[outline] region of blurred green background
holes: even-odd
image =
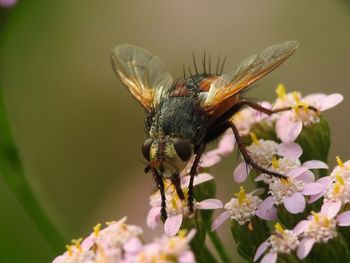
[[[126,215],[130,223],[141,225],[145,229],[146,239],[150,240],[154,233],[145,227],[145,219],[148,209],[148,197],[154,186],[150,176],[143,174],[143,165],[140,147],[144,140],[143,125],[143,110],[116,78],[111,69],[109,58],[111,47],[121,43],[129,43],[143,47],[162,58],[166,62],[175,78],[181,76],[182,65],[192,65],[190,52],[195,51],[200,57],[204,49],[214,56],[218,54],[227,55],[226,69],[232,68],[244,58],[272,44],[289,40],[299,40],[300,48],[288,62],[261,81],[247,96],[263,100],[273,100],[276,85],[282,81],[289,90],[298,90],[305,94],[321,92],[325,93],[340,92],[345,96],[345,102],[326,113],[332,128],[332,145],[330,160],[333,165],[334,156],[338,154],[345,160],[350,157],[348,137],[350,133],[349,115],[350,35],[350,2],[344,0],[272,1],[222,0],[218,1],[202,0],[140,0],[128,1],[114,0],[54,1],[42,0],[20,1],[10,12],[1,36],[1,75],[8,112],[16,142],[23,160],[28,179],[38,198],[67,239],[87,235],[95,223],[118,219]],[[0,176],[0,262],[50,262],[55,256]],[[231,179],[235,157],[231,156],[212,170],[216,178],[219,197],[226,201],[238,189]],[[221,234],[225,234],[229,229],[227,225],[221,228]],[[228,236],[228,245],[234,248]]]

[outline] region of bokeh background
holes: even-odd
[[[140,147],[144,140],[143,125],[143,109],[114,75],[111,69],[109,58],[111,47],[121,43],[129,43],[146,48],[166,61],[174,78],[182,75],[182,65],[191,65],[191,51],[201,55],[204,49],[214,55],[228,55],[226,68],[232,68],[244,58],[272,44],[289,40],[299,40],[300,48],[286,63],[261,81],[247,96],[263,100],[272,100],[275,96],[274,91],[278,83],[283,82],[289,90],[298,90],[305,94],[321,92],[325,93],[340,92],[346,97],[343,103],[325,114],[331,124],[332,140],[330,163],[334,164],[334,156],[338,154],[344,159],[350,158],[349,140],[350,128],[349,80],[350,70],[350,2],[344,0],[272,1],[222,0],[218,1],[202,0],[112,0],[56,1],[40,0],[20,1],[9,13],[5,30],[1,32],[1,75],[8,113],[16,142],[30,183],[41,203],[67,239],[87,235],[95,223],[118,219],[127,215],[129,222],[143,226],[149,240],[155,233],[145,228],[145,219],[148,208],[148,197],[154,186],[150,176],[143,174],[144,167]],[[49,262],[55,256],[0,176],[0,262]],[[226,202],[238,188],[231,179],[236,157],[231,156],[212,170],[216,177],[218,196]],[[229,229],[227,225],[222,227],[221,234],[225,235]],[[233,244],[228,236],[227,244],[233,251]]]

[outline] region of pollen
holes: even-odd
[[[292,94],[293,97],[296,103],[296,104],[300,104],[301,100],[300,95],[298,92],[294,91]]]
[[[345,182],[342,176],[338,173],[337,173],[335,177],[338,183],[343,186],[345,185]]]
[[[80,251],[82,251],[81,245],[80,245],[83,239],[81,238],[77,239],[74,239],[70,242],[72,242],[72,246],[73,245]]]
[[[259,141],[255,133],[254,132],[250,132],[250,136],[252,141],[254,144],[259,145]]]
[[[240,190],[236,195],[239,203],[241,205],[245,203],[247,201],[246,194],[245,190],[243,186],[242,187],[241,185]]]
[[[285,230],[284,229],[281,225],[280,223],[276,223],[274,226],[276,231],[277,232],[283,235],[284,233],[285,235]]]
[[[67,252],[68,256],[72,256],[73,254],[72,245],[66,245]]]
[[[336,160],[339,167],[344,167],[344,163],[343,162],[338,155],[337,157],[336,155]]]
[[[93,228],[93,230],[95,237],[98,237],[101,229],[102,225],[103,224],[100,223],[96,224]]]
[[[278,85],[275,91],[279,99],[284,100],[285,100],[286,96],[286,91],[285,86],[281,83],[279,84]]]
[[[279,159],[277,159],[274,155],[271,162],[271,163],[273,167],[273,168],[278,169],[279,167]]]

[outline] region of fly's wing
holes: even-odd
[[[294,53],[298,46],[298,42],[294,41],[288,41],[283,43],[271,46],[263,50],[259,53],[253,55],[241,62],[237,68],[230,72],[222,75],[212,82],[208,92],[202,97],[201,102],[205,110],[210,111],[214,109],[227,99],[233,96],[251,84],[264,76],[276,68],[286,60],[290,56]]]
[[[132,94],[142,105],[147,110],[154,109],[164,97],[166,97],[171,87],[173,80],[163,61],[146,50],[138,47],[126,44],[122,44],[113,48],[111,58],[113,68],[116,74],[127,87]]]

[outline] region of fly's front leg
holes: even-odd
[[[199,164],[200,159],[205,149],[205,145],[203,143],[202,146],[201,144],[196,152],[196,155],[192,166],[190,172],[190,180],[188,188],[188,205],[190,213],[191,213],[194,211],[194,207],[193,198],[194,200],[193,191],[193,185],[194,177],[197,173],[197,169]]]
[[[183,191],[181,187],[181,180],[179,174],[176,174],[171,180],[171,181],[174,186],[178,196],[181,200],[184,200],[185,198]]]
[[[240,153],[241,153],[244,160],[247,164],[251,166],[255,169],[262,173],[268,174],[277,177],[284,177],[284,176],[278,173],[270,171],[262,167],[253,160],[250,156],[246,148],[238,131],[235,125],[231,122],[229,122],[229,124],[234,134],[236,141],[237,144],[239,148]]]
[[[157,184],[158,185],[161,196],[161,217],[164,222],[167,218],[166,205],[166,198],[165,194],[164,183],[162,178],[159,174],[156,169],[153,169],[151,170]]]

